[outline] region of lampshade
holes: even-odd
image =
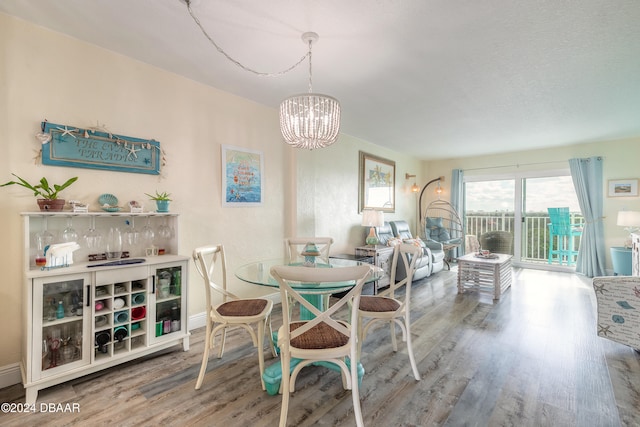
[[[370,227],[369,234],[366,238],[365,241],[367,245],[377,245],[379,241],[377,237],[375,227],[380,227],[384,225],[384,215],[383,211],[379,211],[372,209],[364,209],[362,212],[362,225]]]
[[[640,211],[619,211],[617,218],[617,225],[625,227],[636,227],[640,226]]]
[[[280,106],[280,129],[286,143],[297,148],[313,149],[326,147],[337,141],[340,127],[340,105],[337,99],[323,94],[313,93],[312,84],[312,44],[319,39],[318,33],[307,32],[302,35],[302,40],[309,45],[309,90],[307,94],[294,95],[284,100]]]
[[[362,218],[362,225],[372,227],[380,227],[384,225],[384,215],[383,211],[379,211],[372,209],[365,209],[361,212],[363,213]]]

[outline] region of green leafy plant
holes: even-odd
[[[19,181],[10,181],[0,186],[1,187],[12,185],[19,185],[33,191],[34,196],[49,200],[54,200],[58,199],[59,192],[65,189],[75,182],[79,177],[74,177],[69,179],[64,183],[60,185],[56,184],[50,185],[47,179],[44,177],[40,179],[39,184],[33,185],[17,175],[12,173]]]
[[[161,192],[156,191],[155,195],[150,195],[152,194],[145,193],[151,200],[160,201],[171,201],[172,199],[170,198],[171,194],[166,192],[159,193]]]

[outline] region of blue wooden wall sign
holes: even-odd
[[[159,175],[160,171],[160,143],[156,141],[118,135],[91,128],[84,129],[46,122],[42,122],[43,133],[50,135],[50,140],[42,145],[42,164],[53,165],[138,173]]]

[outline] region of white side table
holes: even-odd
[[[511,285],[512,279],[512,272],[511,263],[512,255],[504,254],[493,254],[497,258],[487,258],[476,256],[475,252],[458,258],[458,293],[462,293],[469,288],[475,288],[481,291],[488,291],[494,294],[494,300],[499,300],[502,293],[508,289]]]

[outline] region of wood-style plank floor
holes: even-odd
[[[640,354],[632,349],[596,336],[596,303],[590,280],[577,275],[533,270],[514,270],[514,285],[495,304],[489,295],[470,292],[457,295],[455,270],[450,272],[444,271],[415,284],[412,310],[414,349],[422,380],[418,382],[413,378],[404,344],[400,342],[398,353],[392,353],[388,328],[374,330],[366,339],[361,360],[366,370],[361,389],[361,401],[366,426],[640,426]],[[129,363],[41,391],[37,403],[78,403],[80,413],[0,414],[0,426],[64,425],[119,426],[276,426],[279,418],[281,397],[268,395],[260,388],[256,354],[244,331],[231,332],[223,359],[211,357],[202,390],[194,390],[202,354],[204,329],[193,330],[190,352],[183,352],[179,346],[160,355]],[[288,421],[289,426],[354,426],[350,392],[343,390],[338,373],[319,367],[309,367],[301,373],[291,400]],[[21,385],[0,389],[0,402],[21,402],[25,398]],[[274,330],[281,321],[280,310],[274,309]],[[267,352],[267,363],[277,362]]]

